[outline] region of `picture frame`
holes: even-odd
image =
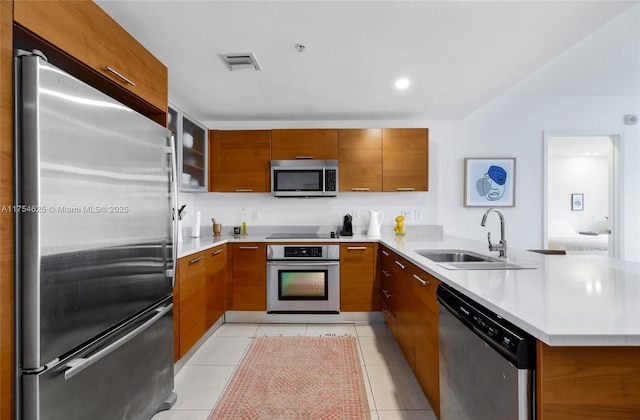
[[[583,211],[584,209],[584,194],[582,193],[575,193],[571,194],[571,210],[574,211]]]
[[[516,158],[464,158],[464,207],[515,207]]]

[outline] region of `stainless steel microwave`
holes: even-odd
[[[333,197],[337,196],[338,190],[338,160],[271,160],[271,187],[272,195],[276,197]]]

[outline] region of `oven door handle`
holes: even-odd
[[[339,261],[331,262],[306,262],[302,261],[296,262],[269,261],[267,263],[268,266],[335,266],[339,265]]]

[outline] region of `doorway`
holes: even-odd
[[[621,255],[620,198],[619,159],[621,140],[621,133],[582,131],[545,131],[544,140],[544,198],[543,242],[545,249],[563,250],[571,254],[601,255],[617,258]]]

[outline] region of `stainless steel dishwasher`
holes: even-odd
[[[473,301],[451,287],[441,284],[436,292],[439,306],[440,401],[441,420],[530,420],[535,419],[535,341],[533,337],[484,307]]]

